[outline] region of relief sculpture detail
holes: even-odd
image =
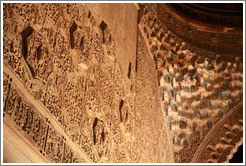
[[[170,27],[176,19],[168,9],[164,18],[159,18],[164,14],[159,11],[163,7],[155,4],[97,4],[93,5],[84,3],[3,3],[3,102],[3,120],[4,126],[9,125],[17,135],[21,135],[25,141],[29,142],[37,154],[47,161],[53,163],[150,163],[229,162],[237,148],[243,144],[243,105],[243,57],[239,55],[240,51],[230,55],[216,52],[217,49],[202,49],[192,42],[187,41],[183,36],[174,32],[175,28]],[[125,15],[121,15],[119,19],[112,23],[113,17],[125,10]],[[210,40],[216,45],[221,36],[215,37]],[[193,26],[186,25],[185,33],[191,33],[188,28]],[[121,5],[122,11],[116,11],[117,5]],[[123,29],[122,25],[129,26],[129,29]],[[128,44],[133,40],[135,45]],[[167,18],[170,25],[165,22]],[[132,50],[132,54],[126,54]]]

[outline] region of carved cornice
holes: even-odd
[[[192,24],[175,13],[173,9],[167,4],[157,4],[156,7],[153,7],[158,17],[163,23],[169,29],[178,36],[184,40],[192,45],[204,50],[207,50],[218,53],[223,54],[242,55],[243,53],[243,33],[241,32],[227,32],[223,29],[219,31],[214,31],[210,29]]]
[[[243,102],[241,102],[237,105],[226,114],[223,118],[219,120],[216,124],[208,133],[198,148],[192,160],[193,163],[198,163],[218,162],[220,163],[229,161],[235,151],[235,147],[236,148],[242,144],[243,130]]]
[[[203,24],[209,24],[212,26],[219,26],[237,28],[243,27],[243,4],[237,3],[232,3],[228,4],[228,3],[215,4],[211,4],[207,3],[208,4],[196,3],[178,3],[180,4],[175,3],[171,3],[170,6],[172,6],[181,16],[186,17],[195,21],[199,22]]]

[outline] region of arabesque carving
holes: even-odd
[[[215,49],[204,50],[198,47],[192,42],[185,42],[183,37],[175,33],[183,30],[181,26],[173,32],[169,25],[176,25],[176,17],[172,17],[170,10],[160,13],[161,7],[157,4],[140,4],[139,13],[123,5],[122,9],[130,11],[117,22],[126,24],[133,29],[126,29],[127,33],[119,33],[111,19],[106,18],[109,11],[100,13],[101,8],[87,4],[65,3],[3,3],[3,111],[4,123],[9,123],[14,131],[26,138],[39,154],[48,161],[56,163],[81,163],[85,162],[106,163],[133,163],[140,162],[144,163],[157,162],[224,162],[231,158],[236,146],[241,145],[242,129],[241,107],[237,108],[243,100],[243,57],[239,56],[240,50],[232,54],[218,54]],[[215,44],[220,43],[222,35],[216,36],[210,35],[205,37]],[[184,30],[189,37],[194,36],[192,27],[186,25]],[[126,17],[135,13],[136,19],[135,23],[129,21]],[[136,41],[136,45],[127,45],[130,39]],[[130,49],[133,54],[126,54],[126,49]],[[134,31],[131,24],[136,24]],[[233,45],[229,50],[236,50]],[[225,43],[219,47],[229,45]],[[237,114],[232,110],[239,110]],[[94,7],[98,9],[93,11]]]

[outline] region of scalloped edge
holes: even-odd
[[[229,163],[230,159],[232,159],[234,154],[238,151],[239,146],[243,145],[243,136],[242,138],[241,136],[240,141],[237,142],[233,149],[232,149],[230,154],[228,155],[227,156],[227,160],[223,163]]]

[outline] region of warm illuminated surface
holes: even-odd
[[[241,31],[236,31],[234,37],[230,33],[212,32],[205,32],[212,36],[211,40],[214,44],[200,43],[208,49],[198,47],[188,35],[186,39],[190,39],[191,43],[178,35],[183,30],[179,23],[185,20],[176,21],[181,18],[167,8],[169,19],[160,20],[159,7],[155,4],[34,4],[11,4],[3,4],[3,106],[3,156],[4,162],[47,162],[70,163],[81,162],[130,163],[215,162],[229,162],[238,147],[243,144],[243,122],[242,118],[243,110],[243,62],[240,50],[232,54],[234,48],[227,47],[226,54],[221,53],[220,46],[221,38],[238,40],[241,49]],[[186,28],[198,33],[201,28],[197,30],[192,24],[186,23]],[[180,27],[175,29],[175,25]]]

